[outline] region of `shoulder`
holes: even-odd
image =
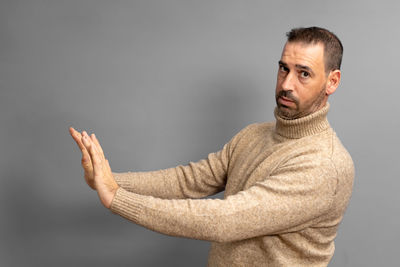
[[[228,144],[229,147],[231,152],[239,147],[243,148],[248,146],[250,144],[248,143],[256,142],[268,136],[273,132],[274,124],[275,123],[254,123],[248,125],[241,130],[232,138]]]
[[[250,135],[257,135],[264,134],[270,132],[274,130],[275,123],[273,122],[263,122],[261,123],[254,123],[247,126],[241,130],[238,134],[243,136]]]
[[[327,168],[331,171],[337,173],[342,169],[346,169],[351,172],[353,166],[353,162],[350,155],[337,136],[333,129],[329,127],[329,129],[321,133],[297,139],[284,142],[280,150],[281,156],[281,164],[285,165],[288,164],[310,162],[314,167],[321,168]]]
[[[329,168],[336,177],[338,181],[344,180],[351,183],[354,178],[354,164],[352,159],[349,153],[340,140],[333,129],[331,127],[329,130],[323,133],[314,136],[302,144],[298,145],[302,147],[298,150],[306,154],[321,166],[327,167],[329,164]]]
[[[330,158],[337,171],[338,171],[339,175],[343,176],[343,175],[352,179],[353,179],[354,175],[354,163],[350,154],[346,148],[344,146],[334,131],[332,134],[332,149],[330,154]]]
[[[249,125],[242,129],[239,133],[235,135],[234,139],[238,142],[245,142],[253,140],[260,138],[264,138],[272,133],[274,129],[274,123],[268,122],[264,122],[266,123],[254,123]]]

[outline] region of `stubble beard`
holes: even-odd
[[[278,113],[279,116],[285,119],[295,119],[297,115],[299,112],[299,100],[292,93],[292,91],[288,91],[282,90],[276,94],[276,101]],[[284,97],[289,99],[294,102],[296,108],[292,108],[285,105],[283,105],[277,100],[281,97]]]
[[[276,95],[276,101],[278,113],[280,117],[288,120],[292,120],[300,118],[308,115],[322,108],[322,104],[324,103],[325,97],[325,92],[326,86],[324,85],[317,96],[311,104],[306,107],[302,107],[298,98],[293,95],[291,91],[283,91],[285,90],[279,91]],[[293,101],[295,105],[294,108],[283,105],[277,101],[281,96],[285,97]]]

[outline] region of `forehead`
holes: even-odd
[[[324,72],[324,49],[323,45],[319,43],[315,44],[307,44],[299,42],[287,42],[284,47],[281,57],[281,61],[289,65],[296,65],[296,64],[310,67],[314,70],[320,69]]]

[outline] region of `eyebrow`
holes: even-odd
[[[305,65],[297,64],[294,66],[298,69],[305,70],[309,72],[313,75],[314,75],[314,74],[313,70],[309,67]],[[281,66],[287,67],[288,65],[284,62],[280,60],[279,63],[280,67]]]
[[[279,61],[279,65],[285,66],[286,68],[287,64],[280,60]]]
[[[309,67],[304,65],[296,64],[296,66],[295,64],[296,68],[308,71],[309,72],[312,74],[314,74],[313,70]]]

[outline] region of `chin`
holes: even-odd
[[[299,114],[300,114],[298,110],[296,109],[291,108],[283,105],[279,105],[277,106],[278,110],[278,115],[283,118],[286,119],[290,120],[299,118]]]
[[[286,119],[292,119],[294,115],[293,111],[286,107],[281,106],[279,107],[278,105],[278,115],[283,118]]]

